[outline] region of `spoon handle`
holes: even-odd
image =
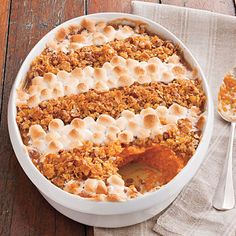
[[[228,210],[233,208],[235,204],[235,200],[233,183],[232,168],[232,163],[233,143],[234,139],[235,123],[232,122],[231,125],[230,137],[228,145],[227,154],[222,173],[213,199],[213,207],[217,209],[218,210]]]

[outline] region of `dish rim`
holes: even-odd
[[[213,127],[213,103],[210,91],[206,79],[200,66],[188,48],[171,32],[161,25],[153,21],[143,17],[126,13],[108,12],[105,13],[98,13],[77,17],[64,22],[50,31],[34,46],[25,59],[20,68],[12,87],[8,105],[8,126],[11,142],[19,163],[30,180],[39,190],[52,200],[63,206],[80,212],[93,214],[104,215],[125,214],[145,209],[151,207],[158,200],[161,202],[175,193],[171,190],[176,190],[183,187],[194,175],[190,172],[191,168],[195,174],[205,156],[200,153],[204,151],[204,146],[209,143]],[[168,183],[155,191],[147,193],[142,196],[122,202],[103,202],[87,200],[63,190],[53,184],[35,167],[28,154],[23,144],[17,124],[15,119],[16,115],[16,106],[15,102],[16,94],[16,90],[25,74],[28,70],[33,58],[35,58],[43,49],[47,41],[61,28],[71,24],[80,22],[84,18],[103,18],[104,20],[108,20],[122,18],[128,18],[146,23],[159,36],[165,35],[164,39],[169,39],[179,46],[183,52],[187,62],[192,66],[197,68],[200,77],[203,83],[203,88],[207,98],[206,110],[207,112],[206,120],[203,135],[194,155],[191,158],[183,169]],[[196,158],[198,158],[198,164]]]

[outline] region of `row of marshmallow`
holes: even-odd
[[[112,26],[104,22],[100,22],[96,25],[95,22],[88,20],[84,20],[81,24],[85,26],[83,30],[78,30],[82,27],[79,25],[73,25],[66,28],[62,28],[56,33],[55,38],[48,42],[46,45],[48,48],[54,51],[61,51],[65,53],[72,52],[77,49],[81,48],[85,46],[96,45],[98,46],[114,40],[123,40],[130,37],[141,35],[136,33],[134,29],[126,25],[121,25],[116,29]],[[72,28],[73,32],[70,32],[70,28]],[[91,23],[92,26],[87,26]]]
[[[56,153],[61,150],[68,150],[82,146],[85,141],[90,141],[93,143],[98,145],[118,140],[122,143],[131,143],[135,138],[144,139],[149,137],[152,138],[159,134],[162,134],[168,130],[175,128],[178,120],[187,118],[192,122],[193,129],[199,117],[199,109],[195,107],[188,109],[177,104],[173,104],[168,109],[164,106],[158,106],[157,109],[147,108],[142,110],[138,115],[128,110],[124,110],[119,118],[115,119],[108,115],[100,115],[96,121],[92,117],[87,117],[83,119],[75,118],[69,125],[64,125],[63,121],[59,119],[55,119],[50,122],[48,127],[48,131],[46,133],[40,125],[32,125],[29,130],[30,146],[35,149],[44,154],[51,153]]]
[[[124,201],[128,199],[132,196],[132,197],[140,195],[140,193],[138,193],[136,189],[132,189],[128,187],[126,187],[123,180],[120,176],[116,175],[112,175],[106,180],[107,184],[102,180],[88,178],[87,180],[78,182],[79,181],[72,180],[66,183],[64,189],[64,190],[73,194],[80,195],[84,196],[84,195],[95,200],[102,201]]]
[[[191,79],[191,73],[185,69],[185,67],[176,59],[175,63],[171,62],[167,63],[162,61],[156,57],[152,58],[147,62],[141,62],[131,59],[125,59],[116,55],[111,61],[104,64],[102,68],[93,68],[89,66],[83,69],[77,68],[70,73],[61,70],[57,75],[50,73],[45,74],[44,77],[37,76],[32,80],[32,84],[27,91],[19,93],[18,100],[18,104],[27,104],[31,107],[37,106],[41,102],[46,100],[53,99],[67,95],[76,94],[87,92],[91,89],[101,92],[105,92],[111,89],[125,86],[129,86],[136,82],[143,84],[153,82],[158,82],[171,83],[175,78]]]

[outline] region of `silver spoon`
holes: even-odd
[[[236,122],[236,113],[235,115],[234,113],[235,117],[233,117],[229,115],[222,111],[222,109],[219,109],[220,105],[221,105],[219,99],[218,101],[218,111],[221,117],[228,122],[232,123],[231,124],[230,136],[227,151],[227,153],[223,169],[221,175],[220,179],[217,186],[213,200],[213,207],[217,209],[218,210],[229,210],[233,208],[234,208],[235,202],[234,189],[233,185],[232,164],[233,143],[234,139],[234,134]],[[233,68],[230,72],[231,76],[232,74],[235,80],[236,78],[236,68]]]

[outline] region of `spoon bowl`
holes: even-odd
[[[235,204],[234,189],[233,185],[232,164],[232,158],[233,148],[234,134],[236,122],[236,112],[232,108],[232,102],[234,98],[231,98],[232,94],[232,90],[233,90],[235,85],[235,93],[236,95],[236,68],[233,68],[225,77],[220,87],[218,98],[218,112],[221,117],[227,122],[231,123],[230,137],[228,145],[227,153],[224,165],[221,176],[219,180],[213,200],[213,207],[218,210],[229,210],[233,208]],[[231,85],[234,85],[232,88]],[[224,100],[227,98],[227,101]]]

